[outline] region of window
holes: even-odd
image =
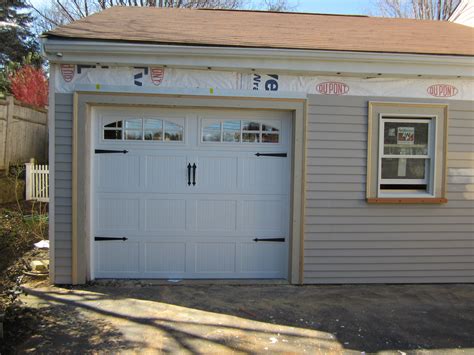
[[[233,120],[223,121],[207,119],[203,119],[202,138],[202,142],[246,143],[279,143],[280,139],[280,122],[266,122],[266,123],[248,120]]]
[[[103,127],[103,140],[124,140],[147,141],[172,141],[183,142],[184,125],[181,121],[180,123],[154,118],[130,118],[105,124]]]
[[[432,134],[434,124],[431,119],[419,119],[381,116],[379,141],[381,145],[379,149],[379,184],[380,194],[384,193],[388,194],[392,192],[397,194],[401,191],[410,191],[427,192],[430,188],[429,180],[432,175],[431,170],[433,158],[433,150],[431,146],[435,139],[433,132]]]
[[[416,202],[423,203],[446,202],[445,193],[446,147],[447,119],[447,105],[425,104],[382,103],[371,102],[369,106],[369,122],[367,176],[367,198],[369,202],[405,203]]]

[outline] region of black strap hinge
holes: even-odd
[[[252,240],[254,241],[257,242],[285,242],[285,238],[256,238]]]
[[[120,240],[125,241],[129,239],[125,237],[95,237],[94,240],[97,241],[109,241]]]
[[[107,154],[120,153],[127,154],[128,152],[128,150],[110,150],[100,149],[96,149],[95,152],[97,154]]]
[[[262,156],[275,157],[287,157],[287,153],[260,153],[258,152],[254,155],[258,157]]]

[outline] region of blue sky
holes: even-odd
[[[299,0],[299,5],[296,11],[307,12],[327,13],[342,14],[367,14],[370,9],[373,8],[374,0],[305,0]],[[298,3],[298,1],[294,0],[289,0],[290,3]]]
[[[367,14],[373,6],[375,0],[288,0],[289,3],[293,5],[299,5],[295,11],[304,12],[328,13],[339,14]],[[43,4],[48,1],[42,0],[31,0],[32,3],[37,6]],[[259,3],[262,1],[254,0],[254,3]]]

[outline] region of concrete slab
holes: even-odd
[[[117,352],[228,353],[274,353],[359,354],[363,352],[396,353],[474,353],[474,285],[401,285],[313,286],[267,285],[251,286],[219,285],[151,286],[144,282],[116,282],[72,288],[49,287],[37,289],[26,287],[29,296],[23,297],[28,306],[39,308],[47,315],[37,334],[25,342],[19,352],[74,352],[83,353],[100,351]]]

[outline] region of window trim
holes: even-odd
[[[392,102],[372,101],[368,101],[368,128],[367,147],[366,202],[371,203],[400,204],[438,204],[447,202],[446,194],[447,178],[448,116],[448,105],[443,103]],[[379,130],[380,118],[381,114],[384,117],[422,117],[434,120],[434,136],[437,143],[432,145],[433,153],[433,162],[431,169],[430,183],[431,189],[430,193],[424,192],[420,194],[413,193],[392,195],[388,194],[380,194],[379,187],[379,170],[380,134]]]

